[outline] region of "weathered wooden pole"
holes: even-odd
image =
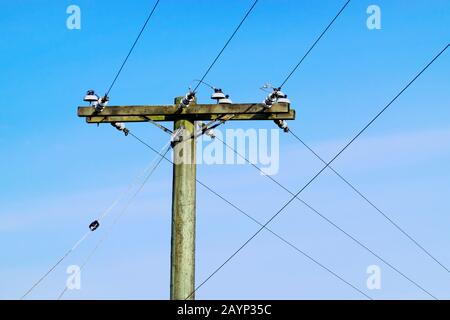
[[[195,289],[195,251],[196,217],[196,139],[191,137],[196,133],[195,123],[191,120],[180,119],[174,122],[174,132],[182,128],[181,141],[175,142],[174,147],[173,183],[172,200],[172,224],[171,247],[171,277],[170,296],[172,300],[183,300],[187,298],[193,300],[195,296],[193,293]],[[181,98],[175,98],[175,104],[179,105]]]

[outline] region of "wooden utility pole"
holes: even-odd
[[[195,121],[181,119],[174,122],[174,133],[178,130],[182,130],[180,135],[181,141],[177,142],[174,146],[173,182],[172,197],[172,224],[171,247],[171,273],[170,296],[172,300],[194,299],[195,281],[195,247],[196,203],[196,139],[194,138],[196,134]],[[177,98],[174,104],[179,105],[182,98]]]
[[[173,187],[172,194],[172,225],[171,248],[171,272],[170,297],[174,300],[194,299],[195,281],[195,239],[196,211],[196,133],[195,121],[208,121],[225,119],[229,121],[242,120],[295,120],[295,110],[291,109],[289,103],[274,103],[270,109],[263,104],[198,104],[194,102],[186,108],[179,109],[181,98],[175,98],[175,105],[155,106],[115,106],[107,107],[99,113],[92,107],[78,107],[78,116],[85,117],[88,123],[148,122],[150,120],[159,122],[174,121],[174,132],[182,128],[181,141],[174,143]]]

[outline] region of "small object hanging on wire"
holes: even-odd
[[[91,231],[95,231],[99,226],[100,225],[98,220],[94,220],[89,226],[89,228]]]
[[[277,124],[277,126],[285,132],[289,132],[289,128],[287,122],[288,121],[282,120],[274,120],[275,124]]]
[[[178,107],[185,108],[186,108],[194,101],[196,92],[191,91],[191,89],[189,89],[189,91],[181,101],[180,106]]]
[[[124,132],[125,136],[128,136],[129,132],[129,129],[126,128],[124,123],[118,122],[114,122],[110,124],[118,130]]]

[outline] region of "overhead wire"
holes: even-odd
[[[230,43],[237,33],[243,24],[255,7],[259,0],[255,0],[252,5],[247,12],[226,42],[215,58],[204,73],[203,75],[194,89],[193,92],[196,92],[201,83],[205,80],[206,77],[214,66]]]
[[[399,93],[368,122],[345,146],[319,171],[295,194],[283,206],[259,229],[247,240],[228,258],[205,279],[193,292],[197,290],[207,282],[230,261],[245,247],[268,225],[295,199],[332,163],[353,143],[396,101],[431,65],[446,51],[450,44],[447,44],[437,55],[433,57],[431,61],[423,68],[408,82],[406,86],[401,89]],[[435,296],[418,284],[414,284],[432,298],[438,300]]]
[[[105,96],[109,96],[109,94],[116,82],[124,67],[132,53],[141,36],[146,28],[155,11],[159,4],[160,0],[157,0],[155,3],[148,16],[140,30],[128,53],[122,63],[111,84],[106,92]]]
[[[338,12],[328,24],[318,37],[302,57],[296,65],[285,78],[282,83],[277,89],[281,90],[281,89],[292,76],[318,43],[323,37],[331,27],[334,23],[347,7],[352,0],[347,0]],[[242,24],[253,9],[257,1],[255,2],[230,38],[223,49],[221,50],[216,58],[200,80],[194,80],[198,83],[193,91],[195,92],[202,83],[209,87],[214,88],[214,87],[204,81],[207,75],[217,61],[220,56],[228,44],[234,36]],[[232,119],[228,119],[225,121],[223,121],[214,126],[216,127],[223,124]]]
[[[76,241],[74,245],[62,255],[60,259],[47,270],[20,298],[22,300],[24,299],[38,286],[73,252],[94,232],[90,230],[83,234],[80,239]],[[115,199],[110,206],[101,213],[95,221],[101,222],[107,217],[118,204],[134,187],[139,180],[148,172],[149,168],[146,168],[136,176],[128,186],[126,190],[121,192]],[[152,160],[150,165],[148,167],[152,166],[152,163],[156,160]]]
[[[414,280],[412,279],[399,269],[391,263],[368,247],[355,237],[350,234],[330,219],[313,207],[308,203],[302,199],[297,196],[295,198],[309,209],[346,236],[361,247],[378,259],[384,263],[390,268],[411,283],[432,297],[435,298],[435,297]],[[269,175],[262,169],[252,162],[246,157],[240,153],[234,148],[221,139],[217,137],[214,139],[216,139],[225,145],[229,149],[239,157],[256,169],[264,176],[279,186],[291,195],[295,194],[276,179]],[[209,277],[192,292],[191,295],[195,293],[210,277]]]
[[[125,214],[130,206],[137,196],[142,190],[145,185],[161,163],[162,157],[157,156],[152,160],[152,164],[148,171],[148,172],[138,188],[133,194],[126,204],[110,225],[107,228],[102,238],[98,241],[96,245],[91,251],[77,271],[75,272],[74,277],[78,276],[81,271],[82,271],[101,245],[109,236],[113,228],[117,223],[121,217]],[[170,140],[161,150],[158,154],[163,154],[164,156],[171,150]],[[68,286],[66,285],[59,295],[57,300],[60,300],[68,290]]]
[[[66,251],[62,257],[43,274],[26,292],[21,296],[20,300],[22,300],[26,298],[35,288],[41,284],[43,280],[44,280],[70,255],[80,244],[82,242],[88,237],[91,232],[92,231],[88,231],[67,251]]]
[[[146,28],[156,9],[159,4],[160,0],[157,0],[140,30],[128,53],[122,63],[112,82],[108,88],[104,97],[108,97],[117,80],[133,51],[141,36]],[[38,279],[38,281],[20,298],[23,299],[29,294],[60,264],[79,246],[81,242],[82,242],[88,237],[91,232],[89,231],[79,239],[73,247],[66,252],[42,277]],[[100,215],[99,219],[104,218],[115,206],[119,201],[117,198],[108,209]]]
[[[246,14],[240,23],[219,53],[208,68],[204,74],[200,81],[203,81],[220,57],[239,29],[253,9],[258,1],[256,0]],[[282,86],[287,82],[303,61],[306,57],[312,50],[318,42],[323,36],[342,12],[348,4],[351,1],[349,0],[345,5],[320,36],[297,65],[283,82],[281,86]],[[152,11],[138,36],[129,53],[123,63],[111,85],[106,94],[108,94],[116,81],[135,46],[145,28],[155,9],[159,2],[158,0],[155,5]],[[365,128],[339,153],[328,163],[325,168],[332,162],[368,127],[372,123],[368,123],[370,124]],[[152,148],[142,140],[133,134],[129,134],[138,140],[154,151],[157,152],[156,150]],[[266,226],[278,213],[266,223],[262,225],[263,229],[267,229]],[[374,118],[372,122],[376,120],[376,119],[382,112]],[[198,89],[199,83],[194,90],[194,92]],[[165,154],[160,160],[160,161],[165,158]],[[305,188],[309,185],[312,181],[310,181]],[[303,188],[297,195],[305,189]],[[320,173],[319,174],[311,180],[314,180]]]
[[[264,227],[266,230],[286,244],[305,257],[326,271],[358,292],[364,296],[368,299],[372,300],[373,298],[365,293],[360,289],[346,280],[328,267],[324,265],[316,259],[310,255],[300,249],[291,242],[287,240],[283,237],[272,230],[266,227]],[[221,195],[212,188],[196,178],[196,182],[217,197],[222,200],[242,214],[256,223],[261,226],[264,225],[256,219],[239,207]],[[133,133],[129,131],[129,135],[158,155],[173,165],[173,162],[158,151],[142,139]]]
[[[349,4],[351,0],[348,0],[329,23],[319,36],[310,47],[307,51],[301,58],[300,60],[294,67],[286,77],[283,81],[279,87],[281,89],[289,80],[292,76],[297,70],[311,52],[331,27],[334,23],[347,7]]]
[[[398,230],[403,234],[413,243],[446,271],[450,274],[450,270],[445,265],[445,264],[438,259],[417,240],[387,214],[384,212],[356,187],[331,166],[328,166],[329,169],[346,184],[358,195],[364,200],[380,214],[391,224]],[[326,161],[313,149],[307,144],[296,134],[290,128],[289,132],[292,136],[308,149],[313,155],[323,163],[326,164]]]

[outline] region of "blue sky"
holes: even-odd
[[[106,90],[154,1],[1,1],[0,46],[2,60],[0,82],[2,112],[0,118],[0,252],[0,299],[16,299],[84,233],[90,221],[106,208],[155,155],[146,148],[108,126],[88,125],[75,115],[86,89]],[[374,1],[354,0],[284,88],[298,114],[289,126],[328,160],[376,113],[450,40],[450,3],[444,0]],[[450,57],[447,51],[365,134],[334,163],[335,167],[444,263],[450,265],[449,209],[450,175],[450,108]],[[111,104],[170,104],[174,97],[185,93],[192,80],[200,77],[248,8],[252,1],[187,1],[163,0],[111,94]],[[171,166],[164,162],[82,273],[82,290],[68,292],[66,299],[167,299],[169,294]],[[261,0],[206,80],[227,90],[236,102],[262,101],[264,93],[258,89],[264,82],[279,83],[342,5],[343,1]],[[197,298],[296,299],[359,299],[363,297],[293,251],[265,231],[197,293]],[[450,276],[406,239],[330,172],[325,173],[301,195],[310,203],[438,297],[450,299]],[[271,226],[276,231],[376,299],[423,299],[428,297],[375,258],[295,202]],[[202,281],[259,227],[198,186],[197,281]],[[266,221],[289,199],[289,195],[247,165],[218,165],[198,167],[198,177],[259,220]],[[281,135],[280,172],[274,177],[294,191],[301,188],[322,164],[289,135]],[[54,299],[64,286],[68,264],[80,264],[102,234],[102,227],[29,297]],[[159,149],[168,138],[155,127],[142,123],[128,126],[138,135]],[[382,269],[382,290],[366,289],[366,267],[375,264]],[[66,29],[66,8],[73,3],[81,7],[82,30]],[[366,8],[373,3],[381,7],[382,30],[368,30]],[[225,128],[274,128],[273,123],[227,123]],[[209,90],[199,92],[199,101],[208,102]]]

